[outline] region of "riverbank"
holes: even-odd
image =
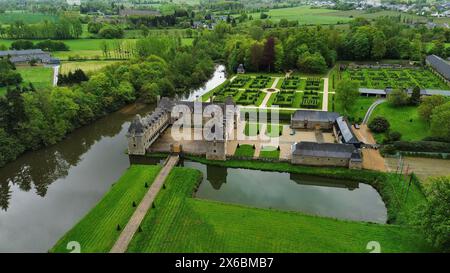
[[[406,225],[384,225],[362,222],[339,220],[330,218],[307,215],[302,213],[249,207],[199,199],[192,197],[201,180],[201,172],[191,169],[178,167],[173,169],[165,183],[167,188],[159,193],[155,202],[157,206],[148,212],[141,226],[141,231],[136,234],[129,247],[128,252],[368,252],[366,246],[369,241],[376,241],[381,244],[382,252],[428,252],[432,250],[415,229]],[[204,163],[237,168],[248,168],[290,172],[353,179],[366,183],[371,179],[371,184],[393,183],[392,178],[376,172],[304,167],[281,163],[250,162],[233,160],[224,162],[204,160],[200,158],[189,158],[192,160]],[[95,227],[97,223],[89,221],[87,216],[67,234],[63,237],[51,251],[66,252],[65,247],[68,241],[78,241],[77,234],[90,233],[86,231]],[[404,204],[401,208],[393,206],[391,200],[390,215],[396,216],[395,222],[400,223],[408,220],[409,205]],[[82,252],[108,252],[114,242],[112,240],[101,249],[88,247],[82,248]],[[417,201],[418,190],[412,187],[409,200]],[[396,189],[396,185],[383,185],[384,195],[390,190]],[[113,208],[99,206],[92,210],[112,210]],[[154,168],[154,166],[148,166],[143,168]]]
[[[109,251],[119,236],[121,230],[125,227],[134,211],[161,169],[161,166],[156,165],[150,166],[133,165],[127,170],[117,182],[113,185],[111,189],[91,211],[59,240],[55,247],[50,250],[52,252],[67,252],[66,246],[71,241],[75,241],[80,244],[82,252],[102,252]]]

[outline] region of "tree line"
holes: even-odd
[[[5,96],[0,98],[0,167],[26,151],[53,144],[60,140],[68,133],[79,127],[89,123],[106,114],[116,110],[129,103],[137,100],[149,103],[155,102],[158,96],[172,96],[183,93],[191,88],[199,86],[210,77],[214,69],[213,56],[209,54],[210,45],[215,43],[218,48],[221,42],[214,33],[204,34],[204,42],[199,42],[196,47],[182,46],[177,39],[165,38],[148,38],[137,41],[137,56],[129,61],[108,66],[92,74],[87,81],[82,81],[78,84],[37,90],[18,85],[14,86],[9,86]],[[71,78],[80,78],[80,72]],[[3,69],[13,71],[12,67]],[[10,65],[6,60],[4,66]]]

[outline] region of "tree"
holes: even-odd
[[[438,106],[444,104],[446,100],[444,96],[438,95],[434,95],[432,96],[428,96],[423,98],[418,108],[418,112],[422,119],[423,119],[428,122],[430,122],[430,119],[433,109]]]
[[[145,103],[155,103],[157,99],[158,96],[160,95],[159,88],[158,84],[153,82],[149,82],[145,84],[144,84],[142,88],[141,89],[141,95],[140,99]]]
[[[450,101],[443,104],[441,105],[436,107],[432,110],[431,121],[431,133],[434,137],[444,139],[450,141]]]
[[[275,40],[273,37],[268,37],[264,46],[263,53],[263,67],[267,69],[268,72],[270,72],[274,70],[275,56]]]
[[[313,54],[308,53],[310,52],[306,52],[299,57],[297,65],[300,70],[304,72],[313,73],[322,73],[326,71],[327,67],[325,60],[322,55],[318,52],[316,52]]]
[[[381,133],[385,132],[389,130],[390,125],[387,119],[383,117],[375,117],[369,124],[369,126],[368,126],[371,131],[375,133]]]
[[[263,38],[264,34],[264,30],[259,26],[253,26],[249,28],[249,32],[252,39],[259,41]]]
[[[122,38],[124,34],[124,32],[120,27],[110,26],[112,25],[109,25],[105,26],[101,29],[100,30],[98,34],[100,37],[108,39],[118,38]]]
[[[394,89],[388,96],[388,102],[392,105],[397,107],[406,105],[408,102],[408,96],[406,92],[402,90],[398,89]]]
[[[384,34],[380,31],[376,31],[378,32],[375,32],[372,42],[371,58],[374,60],[378,60],[384,57],[384,56],[386,52],[386,48],[385,39],[386,41]]]
[[[412,91],[412,93],[410,99],[410,103],[413,105],[418,105],[420,102],[420,88],[419,86],[415,86]]]
[[[444,176],[431,178],[430,177],[428,185],[425,189],[427,200],[425,204],[420,206],[417,215],[417,223],[423,232],[426,238],[433,246],[446,252],[450,252],[450,212],[449,208],[450,200],[450,176]]]
[[[336,101],[337,103],[341,108],[346,115],[350,112],[359,96],[359,85],[357,82],[346,79],[340,81],[337,86],[336,89]]]

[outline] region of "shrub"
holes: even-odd
[[[383,117],[375,117],[369,124],[369,126],[370,130],[376,133],[380,133],[388,131],[390,125],[387,119]]]
[[[450,252],[450,211],[448,207],[450,203],[450,176],[445,177],[439,177],[431,178],[429,186],[425,190],[428,202],[427,202],[420,207],[417,214],[417,221],[418,225],[422,230],[427,240],[434,246],[446,252]]]
[[[397,141],[392,144],[394,145],[396,150],[403,151],[425,152],[449,153],[450,153],[450,143],[441,142],[435,141],[417,141],[413,142],[401,141]]]
[[[12,42],[10,47],[11,49],[20,50],[33,49],[34,47],[34,45],[32,41],[26,40],[19,40]]]
[[[124,34],[124,32],[120,27],[116,27],[108,25],[108,26],[103,27],[99,32],[99,36],[103,38],[109,39],[118,38],[122,38]]]
[[[396,131],[392,131],[388,133],[388,137],[389,141],[398,141],[400,140],[402,135],[401,134],[401,133]]]
[[[69,48],[64,42],[58,41],[47,40],[43,41],[36,43],[35,48],[37,48],[41,49],[45,51],[68,51],[69,49]]]

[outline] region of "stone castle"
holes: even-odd
[[[165,130],[179,120],[182,116],[177,109],[181,109],[188,110],[191,114],[190,118],[191,128],[200,125],[194,125],[194,121],[202,120],[201,127],[209,120],[214,117],[214,112],[209,115],[204,113],[205,108],[209,106],[217,106],[222,110],[223,116],[223,137],[216,138],[213,126],[210,131],[206,131],[206,136],[200,140],[203,147],[205,147],[205,154],[207,159],[220,160],[226,160],[227,142],[236,128],[240,116],[239,111],[236,106],[231,97],[227,98],[224,103],[210,103],[179,101],[175,101],[164,97],[159,100],[156,108],[150,115],[143,117],[137,115],[131,123],[127,133],[128,145],[128,153],[131,155],[144,155],[155,141],[162,135]]]

